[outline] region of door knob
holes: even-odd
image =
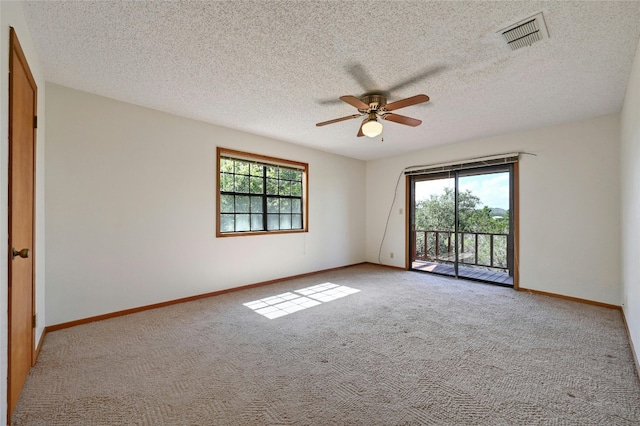
[[[29,249],[27,248],[21,249],[23,250],[18,251],[14,248],[12,248],[12,259],[14,259],[18,256],[22,258],[28,258],[29,256]]]

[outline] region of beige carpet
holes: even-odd
[[[368,265],[359,266],[62,330],[47,335],[38,362],[29,377],[13,420],[14,425],[463,425],[640,425],[640,388],[620,311],[517,292],[511,289]],[[272,320],[242,304],[285,293],[328,282],[360,290]]]

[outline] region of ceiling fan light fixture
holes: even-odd
[[[375,137],[381,134],[383,129],[383,125],[377,121],[375,113],[370,113],[369,118],[365,119],[365,121],[362,126],[362,132],[365,136],[370,137]]]

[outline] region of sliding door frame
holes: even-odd
[[[511,220],[510,229],[510,234],[511,244],[508,244],[508,250],[512,254],[507,256],[508,260],[508,266],[512,272],[513,284],[514,290],[519,290],[519,177],[519,164],[517,161],[510,164],[509,190]],[[412,185],[412,174],[406,174],[405,177],[405,248],[405,270],[412,270],[412,246],[413,242],[411,237],[414,212],[412,204],[414,197],[414,185]],[[457,226],[458,216],[458,177],[454,178],[455,186],[455,196],[454,200],[455,206],[455,220]],[[457,260],[458,254],[458,249],[457,232],[454,232],[454,239],[455,255]],[[458,262],[454,262],[455,272],[455,276],[458,276]],[[477,169],[482,169],[486,167],[464,169],[456,172]],[[444,177],[444,173],[435,173],[434,178],[439,175]],[[487,166],[486,169],[492,169],[492,166]]]

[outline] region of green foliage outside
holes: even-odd
[[[509,231],[509,210],[493,209],[487,206],[480,207],[481,199],[467,190],[459,193],[458,198],[459,233],[458,238],[460,261],[464,263],[487,265],[491,265],[491,239],[493,239],[493,266],[507,267],[507,235]],[[415,210],[416,250],[417,257],[441,261],[454,261],[454,229],[455,213],[454,206],[455,196],[453,188],[445,188],[443,194],[431,195],[429,199],[416,202]],[[438,233],[438,248],[436,260],[436,234],[432,232],[426,234],[419,231],[449,231]],[[504,234],[499,236],[481,235],[475,233],[488,234]],[[476,237],[478,247],[476,252]]]
[[[219,182],[221,194],[220,199],[220,209],[223,232],[232,232],[238,228],[233,221],[240,218],[247,227],[251,219],[251,230],[258,230],[262,228],[264,209],[263,204],[266,200],[266,212],[270,221],[269,229],[280,229],[280,222],[282,215],[292,215],[295,228],[301,227],[303,178],[301,170],[275,165],[271,165],[230,158],[221,158]],[[290,225],[282,229],[292,229]]]

